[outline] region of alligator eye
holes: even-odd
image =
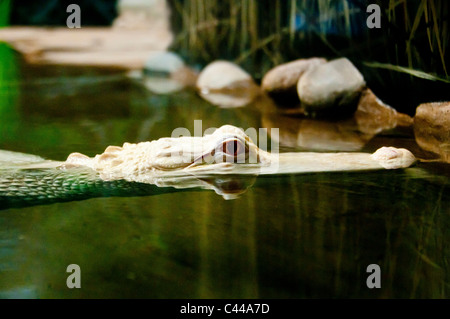
[[[236,156],[243,153],[245,150],[245,148],[242,142],[238,140],[234,139],[232,140],[230,140],[223,142],[222,146],[223,150],[223,153],[228,154],[226,155]]]

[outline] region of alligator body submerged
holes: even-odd
[[[163,138],[153,141],[134,144],[126,143],[121,147],[109,145],[104,152],[92,158],[79,153],[71,153],[64,162],[46,160],[36,156],[0,150],[0,208],[4,208],[53,202],[85,199],[93,197],[150,195],[193,188],[212,189],[227,199],[235,198],[249,186],[256,175],[275,174],[293,174],[313,172],[346,171],[358,171],[405,168],[410,166],[417,160],[409,150],[390,147],[382,147],[374,153],[316,153],[308,152],[286,153],[270,153],[261,149],[240,129],[230,125],[226,125],[219,128],[211,134],[200,137]]]

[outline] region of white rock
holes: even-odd
[[[161,94],[169,94],[180,90],[187,86],[193,86],[196,79],[196,73],[187,66],[186,66],[182,58],[173,52],[162,51],[160,52],[155,52],[150,55],[145,64],[144,71],[144,77],[143,81],[145,86],[154,93]]]
[[[198,90],[203,98],[213,104],[223,107],[239,107],[244,106],[254,100],[255,97],[259,95],[260,90],[249,74],[237,65],[227,61],[215,61],[206,66],[198,76],[196,84]]]
[[[145,70],[150,73],[152,72],[165,73],[170,74],[176,72],[181,69],[185,66],[184,62],[181,57],[174,53],[165,51],[161,51],[159,52],[155,52],[150,55],[145,64]]]
[[[310,58],[308,59],[300,59],[278,65],[267,72],[264,76],[261,83],[261,88],[270,95],[277,97],[279,95],[291,94],[292,91],[296,96],[297,84],[301,76],[310,68],[317,65],[326,63],[326,60],[322,58]]]
[[[354,107],[353,112],[356,108],[356,104],[362,90],[365,86],[365,82],[363,76],[349,60],[345,58],[341,58],[326,63],[317,65],[311,68],[303,74],[298,83],[297,90],[302,106],[309,112],[319,112],[336,108],[334,111],[345,111],[350,107]]]
[[[231,89],[238,87],[240,88],[255,85],[251,76],[236,64],[226,61],[215,61],[205,67],[200,74],[197,80],[197,87],[202,93],[206,93],[209,91],[213,91]]]

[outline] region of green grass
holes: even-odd
[[[433,81],[439,81],[450,84],[450,79],[442,78],[422,71],[396,65],[379,63],[373,62],[365,62],[364,65],[365,65],[372,68],[377,68],[391,70],[397,72],[408,74],[415,77]]]

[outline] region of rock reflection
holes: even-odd
[[[260,94],[260,90],[257,86],[250,83],[245,83],[244,86],[231,89],[211,90],[203,90],[199,92],[200,96],[212,104],[224,108],[234,108],[241,107],[245,106],[249,104]]]
[[[357,151],[362,149],[373,137],[382,132],[399,127],[408,127],[412,125],[412,120],[408,115],[399,113],[394,109],[386,105],[376,98],[376,97],[369,88],[362,95],[358,104],[358,108],[352,117],[337,120],[308,118],[300,111],[302,109],[285,111],[286,110],[277,110],[275,106],[266,101],[261,108],[262,112],[262,124],[270,133],[270,128],[279,128],[279,137],[272,136],[283,147],[320,151]]]
[[[262,120],[263,126],[268,128],[268,132],[271,132],[271,128],[279,128],[279,140],[276,141],[283,147],[298,148],[307,150],[324,151],[357,151],[363,148],[366,143],[373,137],[373,135],[364,133],[358,130],[358,125],[354,119],[333,122],[321,120],[316,120],[304,118],[296,118],[275,114],[264,114]],[[277,138],[273,135],[272,138]]]

